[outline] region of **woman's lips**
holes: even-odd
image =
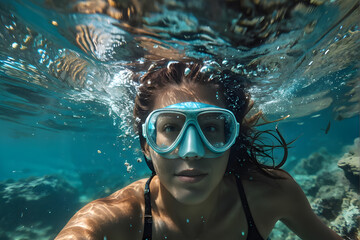
[[[187,170],[179,171],[181,172],[175,174],[175,175],[180,181],[188,183],[195,183],[200,181],[208,175],[208,174],[203,172],[199,170],[193,169],[185,169]]]

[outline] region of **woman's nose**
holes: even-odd
[[[205,153],[205,151],[203,143],[197,130],[194,125],[190,125],[185,131],[184,135],[180,143],[179,152],[179,156],[182,158],[200,158],[204,157]]]

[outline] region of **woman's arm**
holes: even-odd
[[[61,231],[55,239],[56,240],[68,240],[72,239],[76,240],[85,239],[91,240],[100,239],[104,239],[103,235],[103,228],[107,223],[106,214],[102,214],[102,208],[104,208],[101,203],[97,203],[96,201],[88,204],[80,210],[75,214]]]
[[[303,240],[342,240],[342,238],[332,230],[325,225],[313,211],[304,193],[298,184],[294,180],[290,175],[284,174],[285,180],[280,180],[284,195],[282,204],[283,206],[283,216],[281,220],[286,225],[296,234]]]
[[[56,240],[90,240],[119,239],[123,240],[130,239],[141,239],[141,231],[143,227],[142,220],[142,204],[143,200],[142,195],[141,186],[144,185],[140,180],[106,198],[96,200],[88,204],[75,214],[61,231],[55,239]]]

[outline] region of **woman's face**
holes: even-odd
[[[146,155],[151,158],[156,172],[159,178],[161,183],[168,192],[178,201],[184,204],[198,204],[206,200],[219,184],[223,178],[228,162],[230,149],[219,157],[215,158],[204,158],[194,155],[181,158],[169,159],[165,158],[157,153],[146,144]],[[183,86],[172,86],[162,91],[156,96],[153,110],[163,108],[170,105],[183,102],[200,102],[221,107],[225,107],[223,101],[216,88],[194,84]],[[207,152],[209,150],[204,146]]]

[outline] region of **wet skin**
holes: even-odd
[[[150,184],[153,220],[153,239],[207,239],[246,239],[248,227],[234,177],[224,175],[229,155],[229,151],[217,158],[207,159],[192,155],[177,159],[165,159],[146,145],[145,154],[152,159],[157,174]],[[261,235],[266,239],[277,221],[281,220],[303,239],[342,239],[324,225],[313,212],[302,190],[285,171],[275,170],[273,173],[284,178],[276,180],[255,172],[250,173],[251,178],[243,177],[242,181],[255,223]],[[147,179],[142,179],[118,191],[106,198],[93,201],[80,210],[68,223],[56,238],[57,240],[70,239],[105,239],[130,239],[142,239],[143,232],[144,198],[144,186]],[[157,95],[153,110],[177,103],[191,101],[204,103],[224,107],[222,99],[216,99],[216,89],[197,85],[179,87],[170,87]]]

